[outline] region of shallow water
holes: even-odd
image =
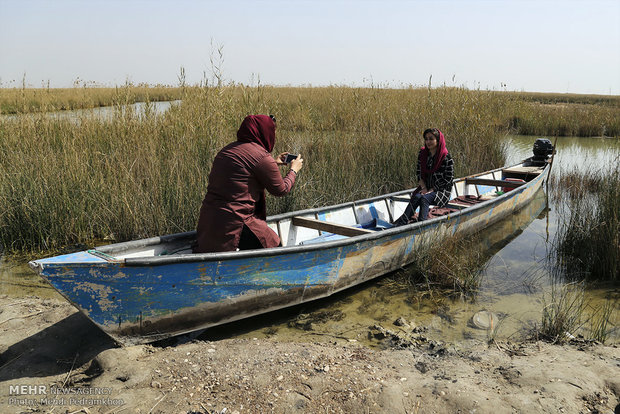
[[[110,119],[116,115],[119,110],[124,111],[130,111],[139,116],[143,116],[147,113],[155,115],[160,115],[169,110],[171,106],[181,104],[180,100],[174,101],[148,102],[139,102],[121,107],[109,106],[93,108],[48,112],[42,113],[22,114],[16,115],[12,114],[6,115],[0,115],[0,119],[11,120],[29,116],[34,117],[43,116],[58,119],[65,119],[78,122],[81,118],[94,118],[106,120]]]
[[[62,299],[62,296],[38,275],[33,272],[26,264],[21,262],[17,263],[0,259],[0,295],[7,295],[13,297],[23,297],[34,296],[42,298],[58,298]]]
[[[540,324],[542,307],[549,298],[549,288],[552,278],[544,265],[556,228],[555,206],[549,200],[544,191],[540,191],[530,204],[517,213],[486,230],[476,239],[486,252],[487,260],[482,271],[482,281],[479,293],[470,297],[447,298],[439,294],[430,298],[406,289],[395,291],[393,284],[387,283],[394,274],[338,294],[330,298],[208,330],[202,336],[207,339],[235,336],[244,337],[273,337],[285,341],[331,341],[337,338],[357,341],[372,346],[384,346],[383,342],[369,338],[369,327],[378,324],[395,332],[405,331],[392,323],[402,317],[412,326],[422,327],[418,335],[428,340],[455,342],[470,339],[488,339],[492,336],[499,339],[520,338],[535,326]],[[557,142],[558,153],[551,174],[575,168],[598,168],[617,160],[620,144],[617,139],[584,138],[559,138]],[[0,293],[15,297],[36,296],[44,298],[61,297],[25,265],[0,261]],[[620,321],[620,288],[614,287],[587,289],[585,297],[590,309],[595,309],[611,299],[615,308],[611,322],[616,327]],[[509,136],[507,140],[508,163],[515,163],[530,156],[535,137]],[[491,330],[481,330],[472,326],[471,317],[483,309],[498,315],[499,323]],[[608,343],[620,343],[620,333],[617,328],[611,333]],[[588,326],[584,326],[586,335]]]

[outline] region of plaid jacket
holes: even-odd
[[[450,154],[447,154],[438,169],[429,178],[428,176],[425,182],[426,188],[436,190],[435,205],[442,207],[448,203],[452,189],[454,173],[454,163]],[[416,174],[419,182],[421,175],[421,150],[418,159]],[[430,156],[427,159],[427,169],[431,169],[434,161],[434,157]]]

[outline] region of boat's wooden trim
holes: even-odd
[[[486,185],[500,187],[512,188],[516,188],[521,186],[526,183],[509,181],[489,179],[477,178],[469,178],[466,180],[466,184],[471,185]]]
[[[360,228],[344,225],[313,219],[296,216],[292,218],[292,224],[294,225],[332,233],[350,237],[371,233],[374,233],[371,230]]]

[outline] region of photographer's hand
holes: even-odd
[[[286,160],[286,156],[290,153],[289,152],[286,152],[279,154],[275,159],[277,165],[281,166],[282,165],[286,165],[285,158]]]
[[[299,154],[296,159],[294,159],[291,163],[291,170],[293,170],[296,174],[302,169],[303,165],[303,161],[304,161],[301,155],[302,154]]]

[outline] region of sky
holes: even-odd
[[[112,86],[133,83],[179,85],[183,67],[186,84],[197,84],[203,80],[214,81],[217,72],[223,81],[255,85],[323,86],[330,85],[397,87],[449,85],[478,89],[620,95],[620,0],[531,0],[347,1],[341,0],[275,1],[104,0],[0,0],[0,87],[43,87],[70,87],[77,84]]]

